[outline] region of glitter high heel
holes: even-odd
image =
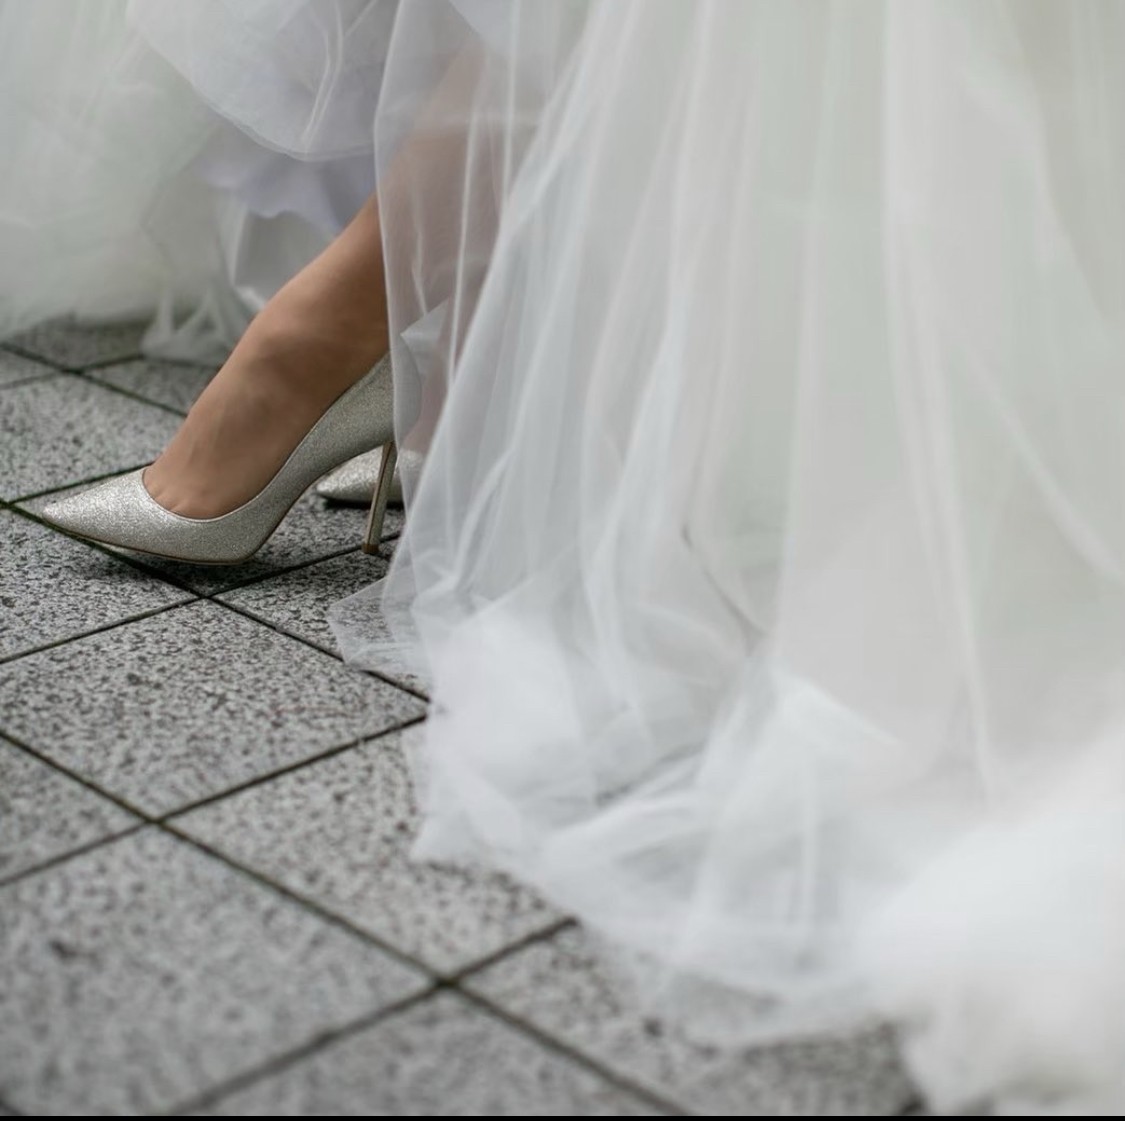
[[[176,560],[199,564],[229,565],[245,562],[265,543],[294,503],[315,480],[341,463],[376,446],[393,441],[392,375],[389,354],[329,407],[260,492],[233,511],[212,518],[188,518],[165,509],[154,500],[143,485],[144,467],[97,485],[81,493],[46,506],[41,516],[68,533],[98,542]],[[368,547],[371,533],[381,531],[381,521],[373,529],[370,523],[363,542]]]

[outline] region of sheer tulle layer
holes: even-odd
[[[938,1106],[988,1099],[1010,1110],[1118,1110],[1123,1098],[1125,878],[1125,464],[1122,217],[1125,192],[1124,10],[1112,3],[692,3],[627,0],[604,5],[510,5],[489,10],[488,34],[451,7],[406,4],[395,30],[376,133],[404,444],[426,458],[386,585],[339,605],[336,625],[351,659],[423,656],[434,684],[435,711],[415,761],[426,813],[417,856],[494,863],[518,874],[647,962],[650,996],[702,1032],[737,1041],[843,1027],[888,1013],[903,1024],[915,1068]]]
[[[0,142],[7,164],[0,188],[0,335],[49,315],[71,311],[103,317],[153,309],[154,291],[168,291],[176,299],[199,302],[218,260],[213,241],[189,236],[193,228],[213,226],[207,187],[183,172],[192,155],[205,141],[215,121],[192,91],[154,53],[147,51],[127,24],[125,0],[0,0]]]
[[[87,317],[154,316],[145,348],[176,357],[219,360],[238,338],[252,314],[343,227],[374,189],[373,121],[397,0],[239,0],[193,0],[0,0],[0,140],[10,168],[0,187],[0,336],[53,314],[76,313]]]

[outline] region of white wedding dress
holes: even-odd
[[[0,0],[0,142],[8,171],[0,180],[0,338],[47,316],[69,313],[92,319],[152,315],[145,348],[154,355],[220,362],[255,313],[284,282],[335,237],[375,187],[371,127],[398,0],[87,0]]]
[[[1125,1112],[1125,6],[1112,0],[603,0],[402,2],[382,52],[337,38],[297,84],[354,106],[370,85],[343,80],[350,68],[383,74],[372,134],[387,257],[400,441],[409,455],[407,526],[387,580],[333,610],[346,656],[366,664],[413,658],[433,681],[434,711],[413,760],[425,818],[416,856],[497,865],[524,879],[620,947],[653,1006],[707,1039],[739,1045],[892,1019],[921,1086],[934,1107],[1044,1113]],[[239,99],[249,62],[202,72],[163,48],[209,104],[269,145],[274,116],[297,130],[287,158],[321,158],[281,93]],[[203,19],[204,4],[148,2],[133,13],[159,52],[162,21]],[[290,59],[293,43],[264,35],[263,55]],[[353,23],[372,6],[320,3]],[[305,120],[367,121],[343,108]],[[340,143],[333,161],[363,154]]]

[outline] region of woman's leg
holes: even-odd
[[[389,342],[381,233],[377,202],[374,194],[335,241],[319,256],[285,285],[254,319],[220,371],[209,384],[164,452],[145,472],[146,490],[165,508],[189,518],[214,517],[234,509],[260,491],[327,407],[386,353]]]

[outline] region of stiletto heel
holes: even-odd
[[[363,553],[372,554],[377,552],[393,483],[398,456],[396,442],[392,440],[384,445],[379,474],[369,512],[362,547]]]
[[[367,510],[371,505],[381,468],[383,451],[381,447],[350,460],[328,474],[316,484],[315,491],[318,495],[332,502],[360,506]],[[389,497],[389,504],[401,504],[403,500],[400,473],[396,470]]]
[[[263,545],[298,498],[325,472],[365,451],[393,440],[393,381],[389,354],[331,405],[259,493],[233,511],[217,517],[198,519],[181,516],[160,506],[145,489],[141,468],[45,507],[42,517],[69,533],[105,544],[196,564],[238,564],[248,559]]]

